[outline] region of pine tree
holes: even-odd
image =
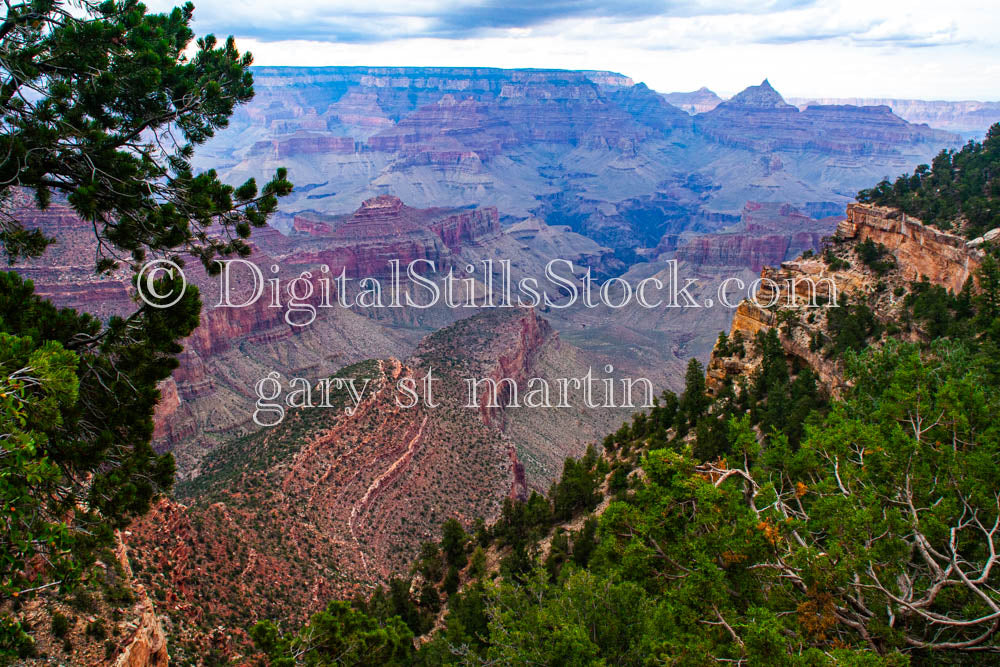
[[[200,258],[211,271],[218,267],[211,260],[217,254],[250,253],[245,240],[253,227],[262,227],[282,196],[292,189],[281,169],[260,192],[253,178],[237,188],[221,182],[213,170],[196,174],[190,161],[195,148],[225,126],[236,105],[247,103],[253,95],[250,54],[239,54],[232,37],[219,47],[213,35],[197,40],[197,51],[189,58],[184,54],[193,37],[191,2],[166,14],[149,14],[137,0],[92,1],[30,0],[10,5],[0,27],[0,155],[0,242],[10,258],[40,255],[52,240],[43,230],[26,230],[12,206],[12,195],[18,187],[33,193],[36,204],[44,209],[54,196],[64,197],[83,220],[93,223],[99,244],[97,269],[109,270],[118,262],[141,263],[149,252],[162,253],[183,249]],[[218,224],[223,234],[209,236],[208,228]]]
[[[260,191],[252,179],[238,187],[222,183],[213,170],[196,174],[190,162],[195,148],[226,126],[235,107],[252,99],[251,55],[238,53],[232,37],[220,46],[212,35],[198,41],[193,56],[184,55],[193,37],[191,3],[165,14],[150,14],[136,0],[81,1],[29,0],[7,4],[0,28],[0,243],[9,260],[40,256],[52,241],[44,229],[26,229],[16,205],[28,192],[43,210],[55,198],[63,200],[85,221],[92,223],[98,246],[95,268],[99,273],[123,264],[135,271],[148,257],[193,255],[214,272],[213,256],[249,253],[250,228],[262,226],[291,186],[281,169]],[[34,295],[33,285],[12,273],[0,273],[0,416],[6,436],[0,443],[0,526],[0,606],[44,588],[71,589],[113,538],[113,531],[149,509],[154,499],[173,484],[173,457],[152,450],[153,411],[160,396],[158,386],[176,368],[182,340],[196,328],[201,305],[197,288],[188,284],[172,308],[140,307],[129,315],[102,322],[86,314],[58,308]],[[23,648],[26,629],[14,620],[0,617],[0,659]],[[183,287],[178,276],[161,278],[156,292],[177,294]]]

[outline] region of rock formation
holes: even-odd
[[[849,301],[870,304],[877,317],[888,321],[897,315],[910,282],[926,279],[953,292],[960,291],[980,264],[983,254],[977,243],[932,227],[895,209],[856,203],[848,206],[846,216],[837,226],[838,252],[846,262],[845,268],[831,269],[826,260],[818,256],[804,257],[781,263],[779,267],[764,266],[761,273],[762,286],[755,303],[748,300],[742,302],[734,314],[729,336],[749,342],[761,331],[782,326],[781,343],[787,355],[812,368],[826,387],[836,395],[842,387],[843,370],[824,355],[821,348],[814,344],[815,337],[827,331],[825,304],[829,304],[836,294],[838,307]],[[750,377],[761,357],[752,351],[742,355],[721,356],[713,352],[707,368],[707,385],[712,393],[718,392],[728,378]],[[896,264],[886,276],[877,275],[867,268],[855,253],[855,245],[868,240],[885,246]],[[822,307],[805,308],[811,299]],[[1000,230],[992,230],[991,237],[1000,237]]]
[[[713,109],[724,100],[705,86],[695,91],[689,92],[678,92],[666,93],[662,96],[671,104],[686,111],[691,114],[701,113],[709,111]]]
[[[129,562],[127,549],[119,533],[115,554],[126,575],[129,586],[136,592],[138,599],[137,606],[142,610],[135,628],[113,663],[115,667],[166,667],[169,663],[167,640],[153,604],[142,585],[135,582],[133,573]]]
[[[310,210],[329,215],[347,214],[374,195],[393,193],[414,207],[467,206],[497,207],[500,217],[542,216],[548,224],[566,224],[618,252],[636,248],[635,239],[621,233],[617,246],[608,242],[616,237],[605,229],[638,201],[650,206],[634,212],[651,222],[658,215],[660,193],[669,192],[688,218],[737,213],[746,201],[786,201],[804,209],[807,203],[843,207],[852,193],[883,176],[886,169],[904,171],[961,141],[957,136],[906,123],[886,107],[817,106],[801,111],[785,102],[768,83],[752,87],[720,105],[711,91],[698,91],[675,106],[664,96],[621,75],[605,72],[471,68],[267,68],[255,69],[256,98],[206,148],[204,166],[218,168],[231,180],[263,175],[274,166],[288,166],[300,187],[282,205],[292,216]],[[559,210],[547,206],[554,196],[562,199]],[[662,234],[640,245],[652,249]]]
[[[786,103],[766,80],[760,85],[751,87],[707,112],[696,117],[695,126],[698,131],[727,146],[746,148],[759,151],[815,150],[830,154],[858,156],[895,154],[905,147],[915,144],[940,145],[955,142],[954,135],[919,125],[912,125],[895,115],[889,106],[856,107],[852,106],[810,106],[803,110]]]
[[[967,137],[983,137],[990,126],[1000,121],[1000,102],[923,100],[884,98],[789,98],[789,102],[804,110],[807,106],[820,105],[886,106],[891,108],[895,114],[913,124],[926,124],[932,127],[962,134]]]
[[[894,209],[863,204],[850,204],[847,210],[847,217],[838,226],[838,235],[847,239],[868,240],[885,245],[895,256],[905,277],[910,280],[919,280],[923,277],[954,292],[959,292],[981,262],[982,253],[975,248],[975,243],[924,224],[919,220]]]
[[[747,267],[758,273],[765,265],[774,266],[788,259],[792,259],[806,250],[818,250],[823,238],[834,230],[836,224],[831,220],[815,220],[787,204],[748,202],[744,207],[739,225],[733,231],[695,236],[682,243],[675,238],[659,245],[667,252],[671,244],[678,245],[674,256],[700,268],[712,267],[737,269]]]

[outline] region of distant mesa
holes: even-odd
[[[663,94],[663,98],[672,105],[682,109],[690,114],[703,113],[712,110],[724,100],[707,87],[702,87],[697,90],[689,92],[673,92]]]
[[[826,155],[865,157],[897,155],[918,145],[933,146],[955,145],[959,139],[956,135],[922,125],[909,124],[886,106],[849,106],[843,105],[809,106],[802,110],[787,103],[766,78],[760,85],[749,87],[712,110],[695,116],[695,127],[698,132],[723,145],[763,152],[782,151],[816,151]]]

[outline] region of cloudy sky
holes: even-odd
[[[242,49],[252,51],[259,65],[400,65],[527,67],[613,70],[667,93],[707,86],[725,96],[767,77],[785,96],[876,96],[930,99],[1000,99],[1000,9],[995,0],[774,0],[759,2],[738,0],[381,0],[365,2],[336,0],[196,0],[195,25],[197,33],[235,34]],[[163,9],[181,1],[148,0],[151,9]]]

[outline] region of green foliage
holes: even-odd
[[[443,574],[443,565],[440,546],[434,542],[425,542],[421,547],[420,554],[415,564],[415,570],[419,572],[428,581],[436,582],[440,580]]]
[[[51,627],[52,632],[55,637],[60,638],[64,637],[68,632],[70,628],[70,623],[68,617],[57,611],[53,613]]]
[[[997,252],[994,248],[983,260],[976,274],[979,284],[979,290],[972,299],[976,313],[974,322],[976,329],[995,342],[1000,342],[1000,263]],[[968,299],[968,289],[963,291]]]
[[[856,387],[814,425],[806,425],[800,448],[792,450],[783,432],[762,447],[747,418],[729,423],[730,449],[747,465],[732,468],[701,465],[684,453],[663,449],[650,452],[643,464],[647,481],[635,494],[613,503],[594,525],[592,539],[556,533],[545,568],[488,590],[489,641],[475,649],[486,659],[523,664],[644,664],[647,656],[687,664],[739,659],[754,664],[907,664],[905,653],[927,657],[929,647],[973,641],[991,627],[990,605],[1000,602],[992,589],[990,529],[998,518],[996,457],[1000,454],[1000,432],[990,420],[1000,396],[985,389],[991,381],[976,355],[957,345],[940,345],[924,355],[913,345],[890,345],[882,351],[848,357],[848,372]],[[952,624],[909,612],[908,604],[926,604],[928,609],[958,621]],[[964,573],[971,585],[947,573],[952,553],[958,554]],[[577,560],[578,541],[592,550]]]
[[[332,601],[325,610],[314,615],[306,626],[296,635],[285,635],[270,621],[259,622],[251,630],[251,635],[258,648],[267,656],[272,667],[287,667],[300,664],[312,667],[323,667],[335,665],[405,665],[413,654],[412,631],[397,617],[382,621],[352,607],[346,602]]]
[[[920,282],[911,283],[911,292],[905,298],[904,303],[908,308],[913,319],[918,322],[931,338],[952,337],[964,337],[969,334],[972,315],[972,302],[969,291],[965,290],[957,296],[951,293],[942,286],[931,284],[925,279]]]
[[[971,141],[960,150],[943,151],[934,158],[931,165],[919,165],[911,175],[901,175],[895,182],[883,181],[873,188],[860,191],[858,201],[897,208],[928,223],[949,230],[960,220],[965,222],[964,230],[967,237],[974,238],[994,227],[1000,226],[1000,123],[990,127],[983,142]]]
[[[551,586],[544,572],[536,570],[524,585],[503,584],[493,592],[489,626],[490,645],[486,652],[487,659],[505,664],[603,665],[602,658],[612,657],[617,664],[642,664],[645,659],[643,642],[644,632],[650,625],[649,613],[654,607],[642,588],[631,582],[617,582],[582,571],[574,571],[566,576],[558,587]]]
[[[148,252],[169,252],[181,248],[200,258],[211,271],[219,268],[210,261],[217,254],[250,253],[245,240],[276,208],[278,199],[292,190],[282,169],[260,191],[253,179],[236,188],[221,182],[213,170],[195,174],[190,161],[195,147],[226,126],[235,107],[252,99],[251,55],[239,53],[232,38],[220,46],[213,35],[197,40],[197,51],[184,55],[193,38],[191,2],[166,14],[147,14],[145,6],[134,0],[64,2],[60,0],[27,0],[9,6],[0,29],[0,56],[6,72],[0,92],[0,153],[5,156],[0,172],[0,240],[9,258],[40,255],[52,240],[41,230],[26,230],[8,205],[17,187],[31,191],[38,206],[45,208],[54,196],[63,196],[83,219],[94,223],[100,245],[96,265],[99,271],[111,270],[121,259],[139,264]],[[226,232],[220,237],[210,237],[205,230],[215,222]]]
[[[863,264],[873,270],[877,275],[881,276],[892,270],[895,266],[895,261],[884,245],[874,243],[871,239],[868,239],[858,244],[855,249],[859,259]]]
[[[0,273],[0,419],[5,433],[0,460],[0,498],[6,529],[0,539],[0,598],[19,596],[49,585],[70,588],[93,561],[97,550],[111,544],[113,530],[148,510],[154,496],[171,486],[174,468],[172,456],[155,454],[150,444],[153,411],[159,396],[157,385],[176,367],[177,339],[189,334],[197,323],[199,303],[197,292],[192,286],[178,305],[168,309],[140,309],[129,321],[114,317],[103,331],[96,320],[68,309],[59,310],[34,295],[32,285],[11,273]],[[28,576],[27,562],[42,556],[47,566]]]
[[[233,110],[253,97],[250,56],[238,52],[231,38],[221,45],[208,35],[189,51],[193,6],[189,3],[166,14],[150,14],[136,0],[106,1],[27,0],[8,4],[0,28],[0,55],[4,74],[0,90],[0,241],[9,260],[39,256],[52,241],[45,229],[26,229],[18,216],[27,193],[42,210],[58,197],[92,225],[98,244],[95,270],[107,272],[122,262],[135,271],[148,256],[191,254],[215,272],[217,254],[248,254],[250,228],[263,226],[280,198],[292,191],[283,168],[260,190],[252,180],[236,188],[221,182],[214,171],[195,173],[190,163],[194,149],[226,125]],[[148,510],[154,498],[170,488],[174,474],[173,457],[155,453],[150,443],[159,384],[176,368],[180,342],[197,326],[201,304],[197,289],[189,285],[171,308],[141,307],[132,314],[102,322],[69,309],[60,310],[34,295],[32,284],[11,273],[0,273],[0,522],[0,603],[6,611],[36,591],[57,587],[63,593],[76,586],[100,552],[112,543],[113,532]],[[0,616],[0,659],[24,652],[24,627]],[[157,293],[178,294],[181,277],[165,277],[155,286]],[[94,638],[104,633],[103,625],[87,628]]]
[[[832,248],[827,248],[823,254],[823,258],[831,271],[840,271],[850,268],[850,263],[842,258],[838,257],[833,251]]]
[[[806,419],[812,411],[823,406],[824,401],[820,394],[815,373],[808,367],[801,368],[793,380],[776,330],[771,329],[758,334],[755,344],[762,357],[762,362],[752,377],[747,393],[752,420],[766,434],[781,432],[793,446],[797,446],[802,437]]]
[[[705,414],[711,401],[706,392],[704,368],[697,359],[693,358],[689,361],[685,376],[685,388],[679,400],[675,422],[678,435],[682,435],[695,426],[700,418]]]
[[[446,561],[449,565],[459,568],[464,568],[467,562],[467,557],[465,549],[466,542],[468,537],[461,525],[456,519],[452,518],[445,521],[442,527],[442,538],[440,546]]]
[[[445,578],[442,584],[443,590],[449,595],[453,595],[458,589],[461,582],[459,572],[455,566],[451,566],[445,576]]]
[[[393,618],[399,618],[413,634],[422,634],[431,628],[433,618],[430,612],[420,607],[411,595],[412,580],[395,577],[389,580],[387,589],[379,586],[367,600],[359,598],[354,601],[353,606],[363,613],[384,623]]]
[[[567,458],[564,463],[563,473],[559,481],[555,484],[550,492],[554,518],[561,520],[569,519],[578,512],[592,509],[600,499],[597,489],[598,480],[594,470],[588,466],[586,461],[577,461],[571,458]]]
[[[875,317],[870,307],[863,303],[847,303],[846,296],[844,302],[838,307],[827,308],[827,329],[832,339],[832,344],[828,347],[827,355],[838,358],[842,356],[848,351],[857,351],[866,347],[870,339],[878,337],[882,331],[882,326]]]
[[[481,545],[476,547],[472,555],[469,570],[469,575],[473,578],[481,578],[486,574],[487,562],[486,553]]]
[[[720,333],[716,343],[714,352],[720,357],[736,356],[742,358],[745,352],[743,333],[740,331],[736,331],[731,340],[723,330]]]

